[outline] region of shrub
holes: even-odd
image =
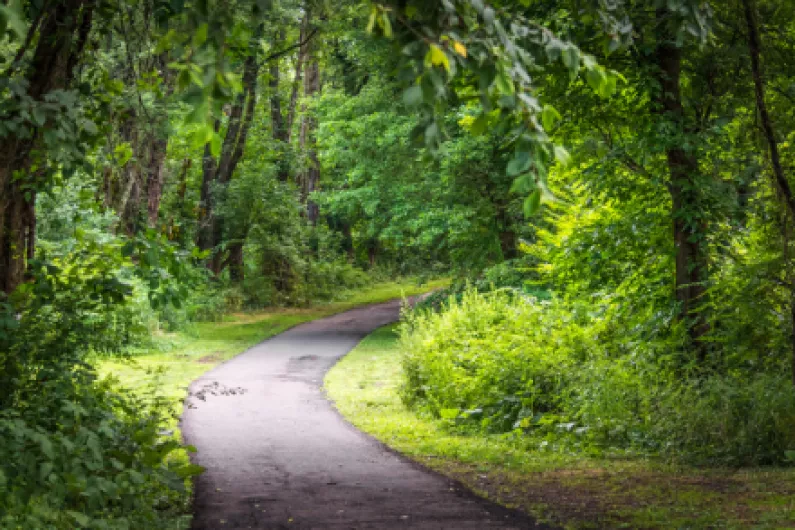
[[[464,292],[460,302],[451,297],[444,311],[437,313],[422,311],[410,313],[402,331],[402,345],[405,352],[403,364],[406,377],[402,395],[407,404],[424,406],[437,416],[474,420],[482,428],[505,431],[517,427],[523,418],[533,418],[537,421],[546,414],[559,414],[560,404],[569,390],[574,373],[572,369],[578,355],[584,355],[589,343],[586,337],[566,337],[555,334],[555,320],[544,318],[548,312],[556,310],[554,304],[519,295],[509,291],[498,291],[484,295],[471,289]]]
[[[659,332],[670,319],[665,312],[645,313],[617,294],[607,296],[565,300],[554,297],[547,301],[505,290],[483,293],[469,287],[459,298],[451,296],[439,312],[423,309],[409,313],[401,330],[404,376],[401,394],[407,406],[423,409],[463,429],[479,431],[519,432],[565,450],[629,451],[664,456],[687,462],[732,465],[782,464],[793,460],[795,448],[795,389],[784,373],[686,371],[677,352],[682,332],[681,326],[668,326],[668,334]],[[639,298],[635,291],[629,299]]]
[[[173,453],[182,445],[159,434],[168,412],[158,400],[149,402],[117,393],[110,381],[97,382],[88,369],[53,366],[37,385],[22,390],[18,407],[0,411],[0,525],[4,528],[108,529],[123,528],[178,528],[188,500],[183,479],[200,471],[183,458],[175,458]]]

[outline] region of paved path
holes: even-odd
[[[382,529],[405,528],[440,529],[534,528],[532,521],[476,498],[454,484],[398,456],[345,422],[325,398],[321,389],[324,373],[371,331],[399,318],[399,302],[390,302],[347,312],[296,327],[255,347],[204,375],[193,383],[181,426],[187,443],[197,446],[196,462],[208,470],[196,480],[194,529]]]

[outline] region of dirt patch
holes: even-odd
[[[761,488],[751,476],[729,472],[717,474],[688,470],[680,475],[672,472],[599,468],[565,469],[523,473],[502,469],[484,471],[478,466],[438,460],[429,465],[461,482],[485,497],[509,507],[520,509],[548,523],[573,528],[634,528],[641,529],[666,528],[664,523],[644,523],[634,515],[646,512],[660,512],[656,520],[663,514],[669,514],[678,520],[694,522],[705,514],[713,514],[709,522],[698,522],[694,528],[719,528],[731,523],[739,527],[755,528],[770,516],[781,523],[779,527],[795,527],[795,523],[784,523],[781,517],[786,518],[787,505],[780,502],[791,494],[793,483],[769,477]],[[779,498],[779,503],[769,503],[771,498]]]
[[[198,358],[195,362],[202,364],[215,364],[223,360],[223,352],[217,351],[210,354],[202,356],[203,357]]]

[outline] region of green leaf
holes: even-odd
[[[566,166],[570,163],[571,156],[565,148],[556,144],[553,149],[554,151],[555,158],[561,165]]]
[[[39,106],[34,106],[32,109],[33,120],[36,125],[41,127],[45,124],[46,120],[46,114],[43,108]]]
[[[523,204],[523,212],[526,217],[530,217],[536,214],[540,208],[541,200],[541,190],[537,188],[526,198]]]
[[[526,151],[520,151],[515,154],[513,159],[507,164],[507,172],[508,176],[516,177],[529,169],[531,165],[531,160],[530,153]]]
[[[482,135],[486,130],[488,126],[489,121],[487,115],[481,114],[474,120],[470,128],[470,132],[475,135]]]
[[[572,81],[577,77],[580,65],[579,51],[575,46],[570,46],[562,51],[561,60],[569,71],[570,77]]]
[[[548,131],[552,129],[557,121],[562,117],[557,110],[553,107],[549,105],[544,105],[541,116],[544,129]]]
[[[616,91],[617,87],[617,76],[610,74],[612,73],[607,72],[604,76],[603,81],[599,90],[598,93],[602,98],[608,98],[612,96]]]
[[[87,527],[91,524],[91,519],[86,515],[82,513],[73,511],[67,511],[66,513],[81,527]]]
[[[89,120],[85,120],[82,125],[83,125],[83,130],[89,134],[90,135],[95,135],[98,133],[98,129],[96,125],[93,121]]]
[[[208,33],[208,24],[204,23],[197,29],[193,36],[192,43],[194,48],[198,48],[207,41]]]
[[[24,18],[22,4],[17,0],[13,0],[7,5],[0,4],[0,28],[3,28],[0,32],[1,39],[6,29],[20,39],[25,37],[28,30],[27,23]]]
[[[378,12],[376,7],[373,5],[370,15],[366,30],[367,34],[372,34],[375,27],[377,15]]]
[[[385,37],[390,38],[393,36],[393,31],[390,19],[386,12],[382,14],[381,21],[381,26],[383,30]]]
[[[175,472],[180,478],[186,478],[199,475],[203,473],[206,469],[201,466],[193,464],[187,464],[176,469]]]
[[[514,86],[513,81],[510,77],[505,71],[501,71],[495,78],[495,85],[500,92],[504,94],[513,94],[515,89]]]
[[[449,72],[451,69],[450,63],[446,53],[441,48],[435,44],[431,44],[425,59],[426,65],[438,66],[442,66]]]
[[[422,87],[418,85],[414,85],[405,90],[403,94],[403,100],[406,105],[410,107],[415,107],[420,105],[423,101],[423,94]]]
[[[604,74],[600,67],[595,67],[587,70],[586,74],[586,78],[587,82],[593,91],[599,94],[601,90],[604,79]]]

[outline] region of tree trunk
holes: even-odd
[[[152,141],[150,145],[149,162],[147,165],[147,209],[148,225],[153,228],[156,227],[158,219],[164,179],[163,167],[167,151],[167,139],[163,138],[157,138]]]
[[[229,268],[230,279],[236,283],[243,281],[244,277],[244,255],[243,253],[244,245],[243,241],[237,241],[229,245],[229,256],[227,261]]]
[[[302,21],[299,42],[304,44],[300,46],[295,65],[295,77],[292,86],[288,109],[286,128],[288,144],[292,141],[292,137],[299,89],[301,85],[305,59],[311,42],[304,42],[309,32],[308,26],[309,24],[309,14],[307,13]]]
[[[751,58],[752,74],[755,88],[756,104],[765,138],[768,145],[773,171],[774,183],[790,215],[795,218],[795,199],[781,163],[776,136],[772,121],[768,112],[765,97],[765,90],[760,57],[761,51],[761,44],[759,36],[754,8],[751,0],[743,0],[744,11],[748,29],[748,45]]]
[[[229,122],[222,146],[220,157],[217,163],[207,147],[205,148],[203,184],[202,189],[203,220],[200,224],[200,249],[213,251],[208,267],[217,277],[229,261],[223,259],[222,246],[224,233],[223,220],[217,213],[216,207],[223,198],[212,196],[212,188],[215,183],[222,189],[231,181],[236,168],[243,156],[248,133],[256,111],[256,99],[259,68],[257,53],[260,38],[263,32],[263,25],[259,25],[252,38],[249,54],[244,63],[242,82],[243,91],[236,99],[230,111]]]
[[[761,61],[761,41],[759,35],[754,6],[751,0],[743,0],[744,12],[748,30],[748,45],[750,54],[757,109],[770,156],[773,173],[773,183],[788,213],[783,222],[786,230],[786,224],[795,219],[795,199],[781,163],[775,131],[772,121],[767,108]],[[795,286],[791,286],[791,324],[792,328],[791,345],[791,375],[793,384],[795,385]],[[789,237],[785,233],[785,257],[789,246]]]
[[[200,203],[198,221],[197,245],[201,250],[206,251],[213,249],[213,235],[214,216],[213,199],[212,195],[213,191],[213,183],[215,179],[217,168],[217,163],[215,158],[211,153],[209,145],[205,145],[204,154],[202,160],[202,185],[200,195]],[[220,122],[216,120],[215,127],[216,133],[220,126]]]
[[[153,228],[157,225],[165,175],[163,166],[166,158],[168,145],[168,138],[159,131],[155,130],[150,133],[149,152],[147,168],[147,211],[148,225]],[[167,67],[168,59],[167,53],[161,53],[155,60],[155,64],[161,73],[166,95],[171,95],[174,87]],[[164,109],[161,126],[167,124],[168,116]]]
[[[43,130],[53,124],[46,123],[26,134],[9,134],[0,140],[0,291],[6,294],[10,293],[23,281],[28,257],[33,255],[34,249],[29,248],[35,241],[35,215],[29,215],[35,203],[36,179],[30,170]],[[45,95],[55,90],[69,88],[75,67],[81,57],[92,22],[94,0],[62,0],[48,7],[41,21],[36,47],[26,78],[28,87],[27,94],[33,102],[41,102]],[[0,119],[9,119],[14,117],[6,115]],[[22,178],[11,178],[18,173]]]
[[[672,143],[665,149],[669,173],[669,189],[672,201],[673,235],[676,253],[675,266],[675,295],[680,304],[680,317],[688,322],[689,335],[701,362],[705,359],[705,345],[701,339],[710,329],[701,307],[706,301],[706,282],[708,278],[706,245],[705,240],[706,224],[703,220],[697,180],[699,169],[697,158],[679,144]],[[680,89],[682,52],[671,35],[664,29],[669,12],[661,9],[657,11],[658,29],[658,43],[654,59],[657,67],[657,77],[660,87],[656,102],[664,119],[670,121],[680,133],[684,135],[684,115]]]
[[[169,240],[174,241],[183,241],[181,226],[175,225],[174,215],[177,215],[184,218],[189,216],[189,213],[185,213],[186,207],[187,181],[188,170],[192,167],[192,162],[190,158],[184,158],[179,176],[177,188],[177,200],[172,214],[169,219],[167,231]]]
[[[307,218],[312,225],[316,225],[319,215],[318,205],[310,197],[312,192],[317,191],[320,177],[320,168],[316,145],[316,134],[317,122],[316,118],[305,103],[302,109],[304,115],[301,129],[300,142],[301,147],[307,152],[308,166],[301,178],[302,198],[306,205]],[[320,92],[320,71],[315,49],[315,43],[311,41],[306,44],[306,63],[304,79],[304,98],[311,98]],[[306,21],[306,28],[311,27],[311,18],[307,14]]]
[[[280,70],[278,60],[270,66],[270,76],[269,87],[271,92],[270,101],[271,111],[272,133],[273,139],[277,143],[280,154],[278,162],[278,168],[277,177],[280,182],[287,182],[289,175],[289,166],[285,155],[286,155],[289,139],[288,129],[285,122],[281,107],[282,106],[279,87],[280,83]],[[284,31],[280,31],[279,43],[284,42]]]

